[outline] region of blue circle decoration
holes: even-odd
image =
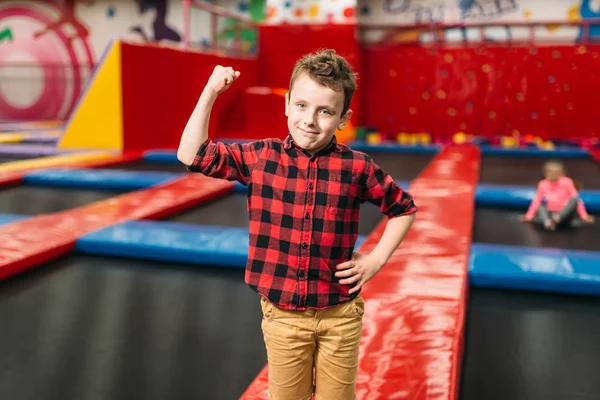
[[[106,14],[108,18],[113,18],[116,14],[116,8],[113,6],[107,7]]]

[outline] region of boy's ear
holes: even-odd
[[[352,115],[353,111],[350,109],[349,108],[341,119],[339,124],[338,125],[338,130],[343,130],[346,125],[349,121]]]
[[[289,112],[289,92],[285,94],[285,116],[288,116]]]

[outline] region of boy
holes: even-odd
[[[247,284],[261,295],[262,325],[269,366],[269,397],[276,400],[307,400],[314,394],[316,399],[335,400],[354,400],[364,303],[358,291],[381,269],[406,235],[414,220],[417,209],[411,197],[394,183],[393,179],[376,165],[369,156],[337,143],[335,136],[336,129],[342,130],[353,114],[349,106],[356,87],[355,74],[347,61],[331,50],[324,50],[300,59],[294,68],[285,105],[289,134],[285,140],[267,139],[250,143],[226,145],[208,140],[208,123],[211,108],[219,94],[225,91],[241,74],[230,67],[216,66],[184,130],[178,151],[178,158],[191,171],[229,180],[237,180],[248,186],[248,205],[250,221],[250,246],[245,278]],[[353,253],[357,235],[359,205],[366,201],[374,203],[390,218],[379,244],[368,254]]]

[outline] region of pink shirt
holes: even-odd
[[[554,212],[558,212],[563,209],[571,198],[579,196],[571,178],[565,177],[561,177],[556,182],[552,182],[547,179],[545,179],[539,182],[536,195],[531,204],[527,212],[526,217],[529,219],[533,219],[542,201],[545,200],[547,210]],[[588,216],[583,203],[579,198],[577,212],[581,218],[585,218]]]

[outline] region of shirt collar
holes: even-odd
[[[328,145],[318,153],[321,154],[326,153],[331,151],[340,152],[340,148],[338,144],[335,134],[332,139]],[[296,147],[298,150],[302,150],[295,142],[291,134],[289,134],[286,138],[283,143],[285,151],[292,148],[292,146]]]

